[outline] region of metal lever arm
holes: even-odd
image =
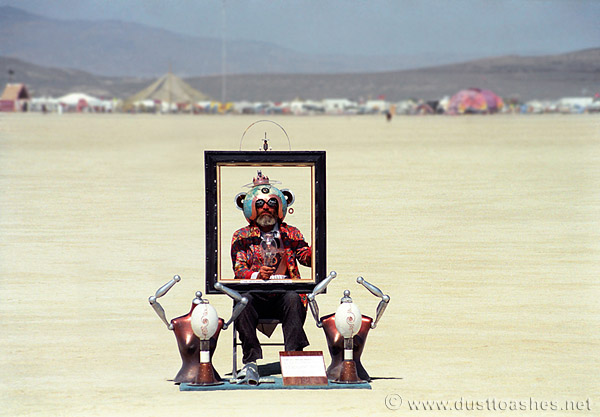
[[[220,291],[231,297],[236,303],[232,312],[232,316],[228,321],[224,323],[222,328],[223,330],[227,329],[230,324],[235,320],[248,304],[248,298],[241,296],[241,294],[234,290],[220,283],[216,283],[214,288]]]
[[[314,288],[312,293],[307,296],[310,308],[318,328],[322,328],[322,323],[319,318],[319,308],[315,296],[323,292],[329,284],[337,275],[336,271],[331,271],[329,275]]]
[[[371,328],[375,328],[378,322],[382,316],[390,300],[389,296],[384,294],[379,288],[368,282],[362,277],[358,277],[357,282],[362,285],[374,295],[382,299],[381,300],[377,307],[376,312],[376,316],[375,320],[371,324]]]
[[[173,330],[173,327],[168,321],[164,310],[160,304],[157,299],[165,295],[175,284],[181,280],[180,276],[175,275],[171,280],[157,290],[154,296],[149,297],[148,301],[161,320],[163,321],[169,330]]]

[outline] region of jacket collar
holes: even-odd
[[[253,221],[253,223],[249,225],[250,229],[250,236],[255,237],[260,237],[261,235],[261,231],[259,227]],[[280,235],[288,234],[287,233],[287,224],[284,222],[280,223],[278,223],[274,228],[273,230],[278,230]]]

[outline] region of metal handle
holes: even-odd
[[[364,279],[364,278],[359,276],[358,278],[357,276],[357,282],[362,285],[366,288],[374,295],[380,298],[384,296],[383,292],[378,288],[372,284],[371,284],[365,280]]]
[[[237,318],[247,305],[249,301],[247,297],[243,297],[240,293],[232,289],[227,287],[221,283],[216,283],[214,287],[218,290],[224,293],[230,297],[237,302],[233,309],[231,318],[223,324],[222,330],[226,330],[233,321]]]
[[[157,298],[159,298],[165,295],[175,284],[181,280],[180,276],[178,275],[174,275],[174,276],[171,280],[161,287],[156,291],[155,296]]]
[[[175,284],[181,280],[180,275],[175,275],[171,280],[157,290],[154,296],[149,297],[148,301],[161,320],[163,321],[169,330],[173,330],[173,325],[167,320],[165,311],[160,304],[157,299],[165,295]]]
[[[323,292],[329,284],[334,278],[336,278],[337,274],[335,271],[331,271],[329,275],[314,288],[311,294],[315,296]]]
[[[382,299],[381,300],[377,307],[376,312],[376,316],[375,320],[371,324],[371,328],[374,329],[382,316],[390,300],[389,296],[384,294],[379,288],[368,282],[361,276],[357,277],[357,282],[362,285],[374,295]]]
[[[337,275],[336,271],[331,271],[329,275],[314,288],[312,293],[307,296],[312,314],[315,320],[317,328],[322,328],[322,323],[319,318],[319,308],[315,296],[325,291],[326,288],[329,284]]]

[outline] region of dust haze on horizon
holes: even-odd
[[[432,63],[504,55],[534,55],[557,54],[600,46],[600,1],[580,0],[500,0],[496,1],[456,0],[452,1],[432,0],[329,0],[323,1],[299,0],[287,2],[270,0],[215,0],[199,2],[188,0],[125,0],[117,2],[85,0],[0,0],[0,5],[12,6],[46,17],[70,20],[118,20],[142,24],[188,35],[228,40],[249,40],[269,43],[301,52],[313,54],[333,54],[373,56],[412,56],[431,57]]]

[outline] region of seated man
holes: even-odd
[[[288,279],[300,278],[297,261],[306,266],[311,266],[311,249],[298,229],[283,222],[289,204],[293,203],[293,194],[286,190],[282,192],[271,184],[268,178],[259,171],[253,182],[253,188],[246,194],[240,193],[236,199],[237,206],[242,209],[249,224],[234,233],[231,246],[231,256],[236,279]],[[298,351],[309,345],[303,326],[306,315],[306,307],[299,294],[293,291],[268,293],[255,291],[245,294],[249,301],[247,306],[235,321],[242,345],[244,369],[243,374],[250,367],[257,372],[256,361],[262,358],[262,350],[256,334],[256,329],[259,318],[268,318],[281,320],[286,351]]]

